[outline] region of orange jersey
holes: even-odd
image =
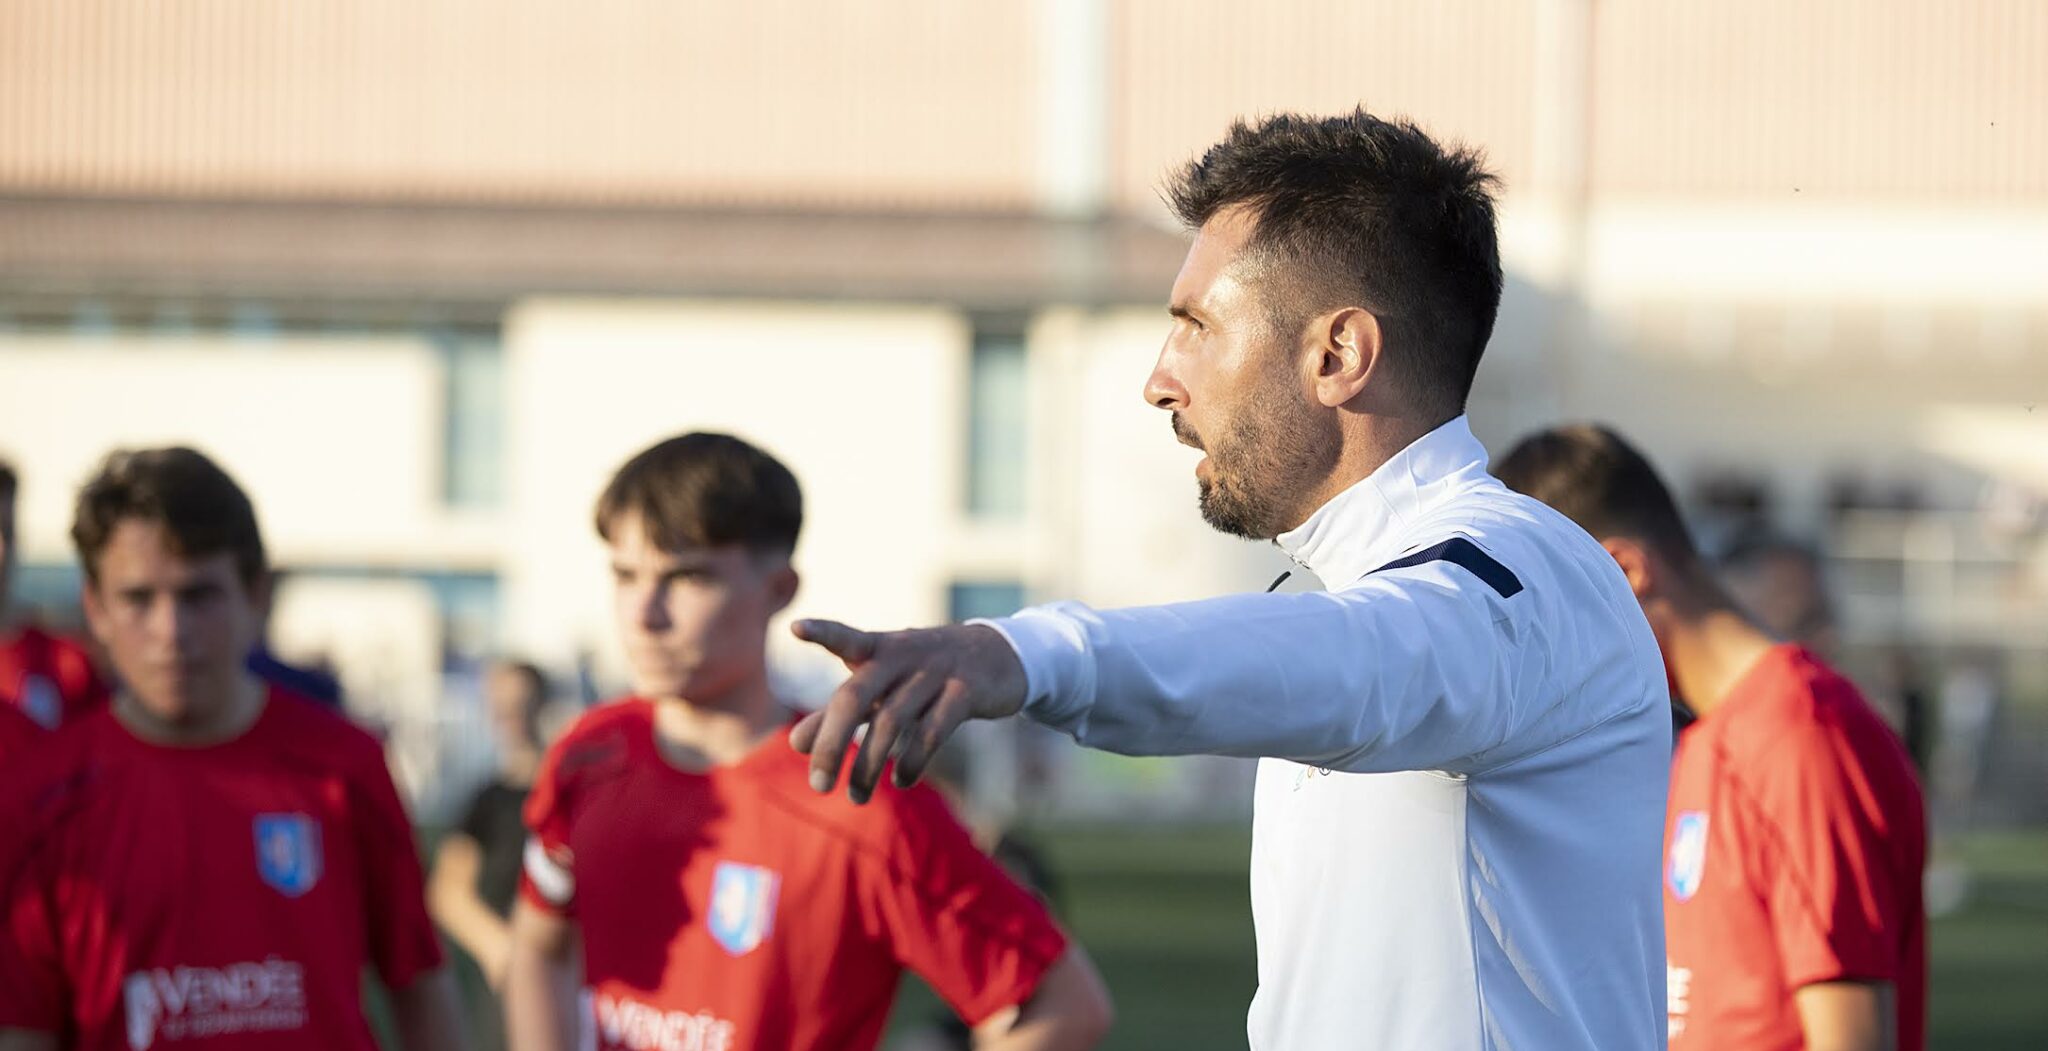
[[[1671,1048],[1797,1051],[1805,1042],[1792,994],[1801,986],[1833,980],[1873,980],[1894,984],[1900,1051],[1922,1051],[1925,1045],[1926,946],[1922,888],[1927,832],[1921,790],[1901,743],[1850,683],[1801,647],[1785,644],[1771,649],[1739,682],[1723,705],[1687,728],[1679,738],[1667,811],[1665,892]]]
[[[808,763],[779,732],[738,763],[698,775],[675,768],[657,752],[652,703],[632,698],[593,710],[549,750],[526,807],[531,840],[521,895],[530,903],[578,922],[585,959],[587,1046],[606,1051],[683,1047],[713,1051],[856,1051],[877,1045],[903,969],[917,972],[971,1024],[1030,997],[1042,974],[1065,952],[1066,940],[1039,902],[983,855],[933,790],[880,788],[865,807],[808,788]]]

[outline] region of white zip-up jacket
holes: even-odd
[[[991,622],[1019,653],[1028,679],[1027,715],[1094,748],[1139,755],[1212,754],[1260,757],[1250,878],[1260,980],[1247,1023],[1254,1051],[1317,1051],[1346,1048],[1442,1051],[1546,1051],[1663,1048],[1665,979],[1659,867],[1671,738],[1667,683],[1656,643],[1618,567],[1594,539],[1542,503],[1511,492],[1486,472],[1486,454],[1461,416],[1420,439],[1277,541],[1329,589],[1322,593],[1257,594],[1117,611],[1059,602]]]

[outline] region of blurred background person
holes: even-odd
[[[270,622],[267,608],[263,628],[247,662],[251,673],[294,694],[338,712],[343,711],[345,706],[340,680],[324,662],[297,664],[284,660],[273,651],[270,639]],[[284,586],[287,573],[277,569],[271,576],[273,592]]]
[[[0,458],[0,701],[46,730],[77,719],[106,703],[110,693],[86,645],[43,628],[32,619],[10,629],[9,597],[17,552],[17,504],[19,477],[11,464]]]
[[[0,800],[8,832],[0,852],[0,1044],[7,1051],[135,1051],[155,1047],[373,1050],[377,1046],[362,1005],[364,970],[373,967],[386,988],[404,1051],[463,1047],[457,1004],[425,906],[413,831],[374,740],[332,715],[251,676],[244,667],[268,598],[266,551],[252,504],[232,478],[196,450],[175,447],[113,452],[78,494],[73,535],[85,574],[84,611],[125,684],[112,703],[68,724],[8,775]]]
[[[1733,599],[1765,629],[1780,639],[1797,642],[1823,657],[1831,655],[1838,645],[1838,629],[1821,554],[1814,547],[1785,537],[1767,528],[1756,528],[1739,534],[1719,559],[1719,572]]]
[[[539,722],[550,695],[546,676],[535,664],[514,660],[498,660],[486,667],[481,687],[494,747],[495,768],[489,780],[470,797],[458,822],[440,838],[429,880],[429,906],[435,920],[474,964],[488,988],[474,998],[472,1030],[479,1047],[501,1047],[503,1038],[501,1010],[496,993],[501,989],[510,952],[509,918],[516,898],[526,834],[522,814],[545,743]]]
[[[1495,473],[1511,487],[1546,502],[1600,540],[1627,579],[1663,651],[1674,697],[1697,717],[1680,735],[1674,758],[1665,835],[1665,920],[1670,1044],[1677,1048],[1825,1048],[1831,1051],[1919,1051],[1926,1046],[1927,947],[1923,884],[1928,845],[1926,802],[1900,742],[1853,686],[1803,643],[1788,641],[1751,617],[1714,578],[1662,480],[1643,455],[1607,428],[1580,424],[1546,430],[1523,439],[1500,460]]]

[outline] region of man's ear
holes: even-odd
[[[1621,568],[1630,585],[1632,591],[1639,601],[1648,598],[1657,588],[1661,569],[1647,548],[1638,541],[1624,537],[1610,537],[1601,540],[1602,546]]]
[[[1344,307],[1319,316],[1311,322],[1308,331],[1309,348],[1316,358],[1314,385],[1317,400],[1326,407],[1333,408],[1348,404],[1365,389],[1381,359],[1382,334],[1378,318],[1360,307]]]
[[[773,571],[770,582],[772,609],[771,616],[784,610],[792,603],[798,591],[801,577],[790,563],[783,562]]]

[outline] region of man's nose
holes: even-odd
[[[1187,407],[1188,402],[1186,389],[1174,375],[1170,365],[1170,350],[1163,348],[1145,384],[1143,392],[1147,403],[1161,409],[1172,411],[1178,411]]]

